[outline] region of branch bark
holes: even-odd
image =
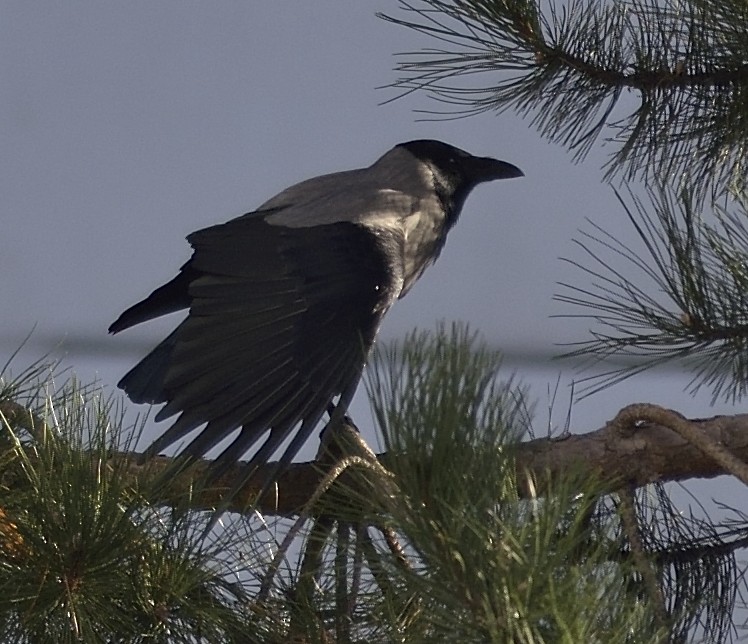
[[[521,495],[529,496],[540,493],[556,479],[571,471],[588,473],[607,483],[612,493],[623,484],[638,487],[652,483],[740,474],[732,465],[748,462],[748,414],[687,420],[679,414],[653,405],[633,405],[624,409],[605,426],[589,433],[568,435],[560,438],[542,438],[519,443],[516,448],[515,459]],[[228,510],[241,512],[249,507],[270,515],[293,516],[302,511],[324,479],[325,471],[317,462],[293,463],[279,478],[274,488],[252,505],[262,483],[274,468],[274,463],[261,467],[231,502]],[[240,465],[234,468],[209,488],[193,485],[208,469],[210,461],[205,460],[175,479],[164,502],[183,502],[188,498],[192,509],[209,509],[217,506],[240,474]],[[157,457],[145,465],[136,465],[134,454],[114,454],[113,459],[126,459],[135,484],[171,465],[172,461],[169,457]],[[685,425],[699,435],[698,446],[679,433]],[[387,468],[387,454],[378,454],[377,459]],[[727,454],[729,458],[720,458],[719,454]],[[649,422],[653,417],[660,422]]]

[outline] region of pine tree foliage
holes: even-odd
[[[738,400],[745,395],[748,376],[745,347],[748,312],[746,305],[746,181],[748,166],[748,5],[742,0],[632,0],[580,0],[545,3],[523,0],[401,1],[408,18],[390,15],[384,18],[433,37],[437,47],[404,55],[397,86],[407,92],[423,90],[443,103],[447,112],[463,115],[490,110],[513,110],[528,117],[544,136],[571,149],[580,160],[601,137],[615,148],[607,167],[607,179],[642,180],[648,197],[644,199],[630,182],[631,197],[624,206],[643,245],[632,249],[592,222],[578,241],[585,258],[572,260],[593,283],[562,284],[558,299],[585,311],[577,315],[593,320],[592,339],[577,343],[571,355],[589,358],[584,365],[604,366],[584,380],[586,395],[667,361],[683,360],[693,375],[691,390],[710,387],[714,399]]]
[[[199,519],[168,512],[148,503],[148,490],[131,490],[122,471],[107,464],[109,451],[133,448],[138,432],[124,432],[121,406],[96,387],[82,387],[72,378],[57,386],[48,366],[40,362],[13,379],[0,376],[0,449],[3,466],[0,486],[0,639],[4,642],[206,642],[229,641],[248,629],[251,615],[237,608],[247,600],[241,588],[229,582],[230,571],[220,565],[224,544],[206,544],[200,540]]]
[[[441,106],[426,112],[433,117],[460,117],[481,112],[511,110],[527,117],[543,136],[570,149],[579,161],[601,140],[614,150],[606,167],[605,180],[619,179],[628,184],[628,196],[616,193],[638,236],[637,244],[623,243],[593,221],[576,242],[583,256],[567,260],[581,271],[579,281],[562,284],[558,300],[577,309],[568,315],[590,321],[592,339],[573,344],[571,355],[597,370],[583,381],[586,396],[667,361],[683,361],[693,374],[691,389],[710,388],[713,397],[737,402],[746,394],[747,248],[746,180],[748,149],[748,5],[741,0],[700,1],[640,0],[537,2],[530,0],[402,0],[402,13],[382,17],[431,37],[434,47],[402,55],[396,87],[404,93],[424,91]],[[746,546],[745,516],[730,524],[678,515],[661,485],[650,491],[622,492],[596,504],[593,515],[621,518],[617,533],[603,518],[603,534],[622,539],[619,554],[634,565],[640,585],[634,596],[654,601],[654,622],[667,631],[666,641],[729,641],[741,573],[733,554]],[[646,185],[643,197],[637,192],[636,180]]]
[[[424,609],[425,630],[415,632],[413,641],[619,642],[686,641],[693,632],[707,633],[706,641],[727,641],[740,575],[734,552],[745,545],[740,531],[718,530],[709,522],[685,517],[672,504],[660,485],[637,492],[636,505],[644,548],[662,588],[666,604],[666,624],[658,624],[639,569],[633,565],[630,539],[621,523],[616,497],[596,493],[596,482],[571,476],[560,485],[531,500],[519,498],[511,452],[519,440],[532,434],[531,408],[524,389],[509,379],[497,379],[501,355],[486,348],[464,328],[457,326],[430,334],[416,333],[392,348],[370,377],[369,390],[388,456],[387,465],[395,475],[401,493],[391,512],[417,563],[404,580],[415,596],[429,598]],[[462,615],[460,631],[454,630],[454,615]]]
[[[3,474],[0,489],[0,625],[3,641],[225,642],[507,642],[540,643],[685,641],[696,631],[711,641],[727,641],[739,580],[734,550],[742,545],[740,528],[719,532],[712,524],[679,514],[658,486],[637,493],[638,536],[633,540],[622,518],[619,496],[601,494],[600,481],[576,473],[528,497],[521,493],[513,455],[517,443],[532,430],[532,409],[525,388],[501,370],[501,356],[464,327],[456,325],[418,333],[380,352],[369,372],[368,389],[387,455],[387,472],[351,464],[305,515],[293,520],[250,513],[245,517],[226,517],[222,532],[203,540],[202,532],[212,513],[190,510],[189,497],[173,511],[157,507],[158,490],[130,486],[121,466],[107,458],[113,450],[132,449],[139,428],[123,429],[120,407],[94,387],[82,388],[72,380],[57,387],[41,367],[1,383],[0,397]],[[656,578],[663,594],[657,600],[645,579]],[[646,567],[632,553],[641,547]]]
[[[700,206],[688,190],[675,191],[663,185],[648,191],[646,200],[632,193],[625,199],[619,194],[619,199],[639,237],[637,249],[622,243],[593,223],[576,242],[584,257],[569,261],[580,269],[591,281],[586,287],[563,282],[558,300],[584,310],[578,316],[594,323],[591,340],[578,343],[571,356],[587,356],[587,364],[604,364],[609,357],[627,355],[636,358],[635,362],[606,369],[587,377],[587,394],[668,361],[679,360],[693,372],[692,391],[709,386],[714,399],[740,400],[748,390],[748,224],[748,202],[743,195],[725,201],[708,210]]]
[[[510,109],[527,116],[542,135],[573,150],[576,158],[582,159],[601,135],[615,148],[607,167],[607,176],[647,179],[666,177],[672,182],[698,186],[700,193],[721,192],[728,185],[744,186],[748,151],[748,7],[743,0],[573,0],[568,2],[521,0],[401,0],[401,7],[413,17],[402,18],[402,13],[384,15],[385,19],[433,37],[436,47],[403,54],[398,69],[402,77],[393,85],[405,92],[424,90],[441,103],[442,110],[428,110],[432,115],[451,116]]]

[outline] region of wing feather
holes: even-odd
[[[338,396],[347,406],[384,313],[397,297],[401,269],[396,251],[403,240],[393,239],[355,223],[339,222],[310,227],[277,225],[259,212],[189,235],[195,253],[189,263],[192,279],[187,288],[191,312],[170,337],[169,351],[161,351],[169,361],[160,378],[160,398],[167,403],[155,417],[159,421],[180,414],[171,426],[147,451],[154,454],[203,425],[201,432],[182,451],[188,457],[199,457],[240,427],[239,433],[215,462],[218,470],[229,466],[265,437],[263,444],[250,461],[256,464],[270,457],[295,429],[296,433],[282,457],[287,463],[314,429],[325,410]],[[136,381],[140,364],[132,370],[129,382]]]

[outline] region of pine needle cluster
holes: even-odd
[[[686,0],[583,0],[543,3],[533,0],[401,0],[407,19],[401,13],[382,15],[387,20],[432,37],[438,46],[401,54],[400,79],[392,85],[401,94],[422,90],[437,100],[443,108],[425,111],[435,117],[466,116],[480,112],[512,110],[526,117],[543,136],[568,148],[581,161],[601,136],[614,149],[606,168],[606,177],[649,180],[666,178],[677,185],[698,186],[700,194],[721,193],[726,185],[745,187],[748,149],[748,6],[741,0]]]

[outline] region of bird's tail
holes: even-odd
[[[159,404],[167,401],[168,395],[164,388],[165,379],[170,363],[171,354],[177,341],[181,325],[159,344],[122,378],[118,383],[118,387],[125,391],[131,400],[136,403],[144,403]]]

